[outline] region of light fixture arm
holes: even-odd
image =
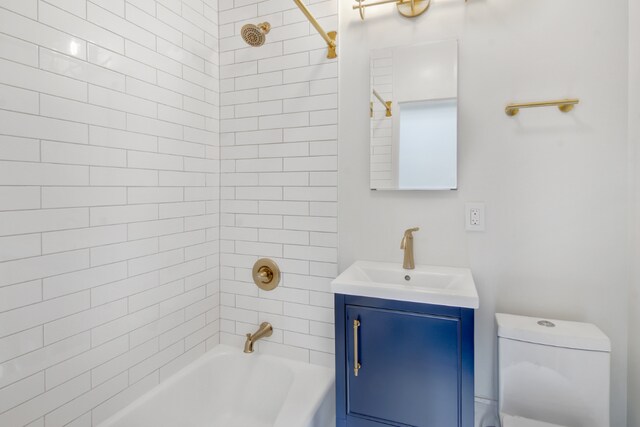
[[[382,103],[386,110],[386,117],[391,117],[392,113],[391,109],[392,101],[385,101],[378,92],[374,89],[372,91],[374,96]]]
[[[355,0],[357,4],[352,6],[353,10],[359,10],[360,18],[364,20],[365,8],[375,6],[392,3],[396,4],[398,12],[403,16],[409,18],[414,18],[426,12],[429,8],[431,4],[431,0],[381,0],[365,3],[366,0]],[[465,0],[466,4],[467,0]]]

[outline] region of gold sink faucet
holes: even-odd
[[[413,242],[413,232],[419,231],[419,227],[415,227],[406,230],[402,239],[400,249],[404,249],[403,269],[414,269],[415,267],[414,257]]]
[[[273,328],[271,324],[267,322],[263,322],[260,326],[258,330],[253,334],[247,333],[246,336],[247,337],[244,348],[244,353],[251,353],[254,351],[253,347],[255,342],[265,337],[270,337],[273,332]]]

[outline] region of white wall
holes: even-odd
[[[640,284],[640,264],[638,260],[640,256],[640,3],[630,0],[629,5],[629,123],[630,160],[634,174],[630,175],[635,179],[635,196],[632,192],[631,201],[632,222],[630,222],[632,243],[631,262],[635,269],[630,289],[629,308],[629,367],[628,426],[640,426]]]
[[[269,321],[274,327],[273,336],[256,344],[259,351],[330,366],[334,365],[333,318],[333,296],[330,292],[330,282],[337,272],[337,89],[338,61],[326,59],[326,44],[291,0],[268,0],[260,2],[222,0],[220,7],[221,99],[221,342],[242,346],[246,333],[254,332],[260,322]],[[277,261],[283,273],[281,285],[272,292],[259,291],[252,280],[251,269],[258,257],[269,257]],[[272,27],[263,47],[248,47],[239,35],[241,27],[247,23],[257,23],[269,21]],[[336,0],[314,2],[308,7],[328,32],[337,28]]]
[[[421,231],[415,234],[416,262],[471,267],[478,287],[481,307],[476,314],[476,395],[496,398],[495,343],[494,315],[495,311],[594,322],[610,336],[613,343],[612,426],[626,426],[627,290],[628,277],[626,213],[627,179],[626,105],[627,87],[627,2],[567,1],[540,0],[535,2],[435,0],[427,14],[412,20],[400,17],[391,5],[367,9],[367,19],[362,23],[357,12],[351,10],[352,2],[341,2],[340,16],[339,241],[339,266],[341,271],[356,259],[402,261],[400,242],[404,228],[420,225]],[[460,39],[460,69],[459,190],[448,192],[373,192],[368,189],[368,49],[452,38]],[[568,96],[580,97],[582,103],[567,116],[553,109],[528,110],[511,119],[503,111],[507,102],[553,99]],[[464,203],[470,201],[486,202],[486,233],[465,233],[463,221]]]
[[[217,26],[216,1],[127,1],[120,0],[68,1],[0,0],[0,426],[94,426],[218,342],[218,255]]]

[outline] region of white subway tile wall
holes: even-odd
[[[219,69],[217,0],[0,0],[0,426],[89,426],[96,425],[219,342]]]
[[[220,38],[220,99],[221,190],[220,267],[221,271],[220,316],[220,342],[241,346],[246,333],[253,332],[261,322],[270,321],[275,329],[271,337],[257,343],[258,351],[333,367],[333,297],[330,291],[330,282],[337,274],[337,60],[326,59],[326,44],[291,0],[224,0],[219,2]],[[270,292],[261,291],[252,283],[251,268],[259,257],[273,258],[279,265],[283,273],[281,286]],[[328,32],[337,28],[337,0],[306,1],[311,12]],[[262,47],[254,48],[245,44],[239,34],[243,24],[269,21],[271,28]]]

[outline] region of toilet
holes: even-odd
[[[610,358],[611,346],[609,338],[595,325],[583,323],[535,318],[505,314],[496,314],[498,331],[499,409],[502,427],[609,427],[610,381]]]

